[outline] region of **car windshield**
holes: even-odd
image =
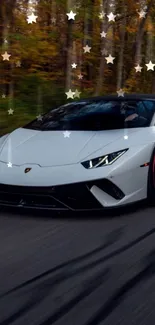
[[[82,101],[70,103],[62,106],[47,113],[40,118],[33,121],[24,127],[26,128],[45,131],[50,130],[108,130],[117,129],[132,128],[145,127],[149,126],[153,115],[155,111],[155,101],[149,100],[116,100],[112,101],[106,100],[90,101]]]

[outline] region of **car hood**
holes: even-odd
[[[21,165],[29,163],[33,164],[37,164],[44,167],[53,166],[59,166],[67,164],[71,164],[76,163],[85,159],[97,151],[107,146],[111,143],[117,141],[119,138],[124,139],[124,130],[96,131],[71,131],[69,136],[66,131],[66,134],[63,134],[63,131],[41,131],[31,130],[20,128],[12,132],[5,140],[3,144],[0,148],[0,161],[6,162],[10,161],[13,165]],[[132,129],[127,133],[132,133],[136,131]]]

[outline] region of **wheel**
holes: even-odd
[[[148,177],[148,185],[147,196],[149,203],[149,204],[154,205],[155,205],[155,150],[154,148],[152,155],[149,168]]]

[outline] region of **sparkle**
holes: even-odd
[[[4,42],[5,43],[6,43],[7,45],[8,41],[5,37]]]
[[[74,68],[74,69],[78,66],[76,65],[78,64],[75,63],[71,64],[72,68]]]
[[[72,20],[71,19],[75,20],[76,13],[73,13],[73,11],[69,11],[71,12],[66,14],[68,16],[68,20]]]
[[[104,50],[101,50],[102,55],[107,55],[108,51],[106,49],[102,49]]]
[[[32,14],[28,16],[27,20],[28,24],[31,23],[31,25],[34,21],[36,24],[36,18],[37,20],[38,16],[35,16],[33,12]]]
[[[135,67],[136,71],[137,72],[141,72],[142,68],[139,64]]]
[[[2,98],[6,98],[6,95],[4,94],[2,94]]]
[[[128,139],[128,135],[125,135],[124,138],[126,141]]]
[[[10,108],[8,111],[9,116],[10,115],[13,115],[14,112],[15,111]]]
[[[90,53],[91,47],[90,48],[87,44],[84,48],[83,46],[84,52],[84,53],[88,53],[86,52]]]
[[[107,32],[106,34],[103,30],[100,34],[102,38],[104,37],[105,38],[107,34]]]
[[[69,138],[70,136],[71,132],[67,131],[64,131],[63,134],[65,139],[66,137]]]
[[[102,19],[106,16],[105,15],[104,11],[103,11],[99,13],[99,18]]]
[[[10,162],[6,165],[10,168],[12,168],[12,163]]]
[[[145,17],[147,13],[146,11],[142,10],[139,12],[138,11],[139,17],[140,18],[145,18]]]
[[[107,60],[107,64],[112,63],[113,65],[113,59],[114,61],[115,57],[112,57],[111,54],[107,57],[104,58]]]
[[[5,53],[3,55],[2,53],[3,61],[5,60],[9,61],[9,57],[12,56],[5,51]]]
[[[81,74],[79,74],[78,77],[79,80],[83,79],[83,75]]]
[[[52,19],[51,17],[51,21],[54,25],[56,22],[56,18],[53,17]]]
[[[80,98],[81,91],[80,93],[76,88],[75,92],[74,97],[76,97]]]
[[[38,121],[42,121],[43,117],[40,115],[39,115],[36,117]]]
[[[111,21],[115,21],[116,15],[115,16],[112,12],[108,15],[107,16],[110,22]]]
[[[150,70],[154,71],[154,68],[155,64],[151,63],[153,62],[151,61],[150,60],[148,64],[144,64],[147,66],[147,71]]]
[[[19,61],[16,62],[16,67],[21,67],[21,62]]]
[[[117,91],[118,97],[124,97],[124,93],[123,89],[121,89]]]
[[[73,90],[69,89],[69,91],[65,93],[67,95],[67,99],[70,98],[74,99],[73,98],[73,97],[75,94],[76,93],[71,91]]]

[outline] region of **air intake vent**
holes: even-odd
[[[94,185],[98,187],[109,195],[116,199],[117,200],[121,200],[125,195],[117,186],[107,179],[103,179],[101,180],[97,180],[93,182],[90,182],[86,185],[88,185],[89,189],[93,186],[94,186]]]

